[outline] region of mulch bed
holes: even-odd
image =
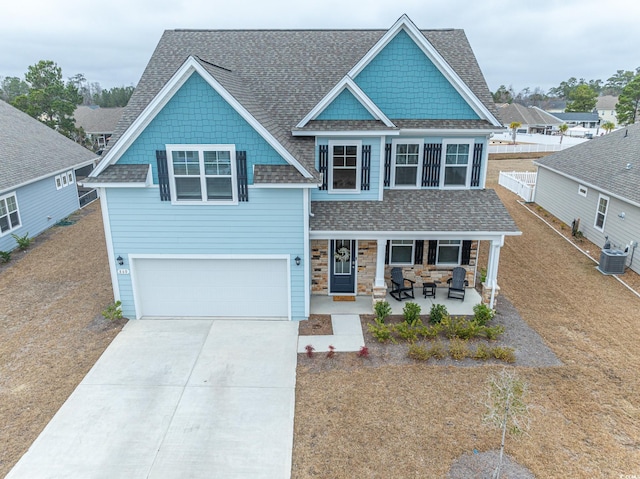
[[[315,314],[310,315],[308,320],[299,322],[299,336],[324,335],[333,335],[333,330],[331,320],[331,315]]]

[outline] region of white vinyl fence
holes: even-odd
[[[556,152],[574,146],[569,144],[530,144],[506,145],[490,144],[488,148],[488,153],[528,153],[551,152]]]
[[[537,172],[506,172],[500,171],[499,176],[499,185],[504,187],[513,192],[522,198],[527,202],[530,202],[534,200],[535,185],[536,184]]]

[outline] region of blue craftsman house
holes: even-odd
[[[474,286],[479,241],[489,242],[485,295],[495,292],[499,255],[505,236],[521,234],[493,190],[485,189],[488,137],[502,129],[491,96],[463,30],[420,30],[404,15],[388,30],[222,30],[171,30],[164,33],[120,121],[102,161],[84,185],[99,188],[115,299],[121,300],[124,314],[130,317],[234,317],[304,319],[309,316],[311,295],[364,295],[384,299],[392,267],[398,267],[419,286],[424,282],[446,281],[455,266],[464,266],[470,286]]]

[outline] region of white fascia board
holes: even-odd
[[[496,129],[436,129],[401,129],[400,134],[404,136],[427,136],[432,135],[457,137],[462,136],[468,137],[471,136],[483,136],[488,137],[494,133],[500,133],[504,131],[504,128]]]
[[[320,137],[369,137],[392,136],[396,136],[400,135],[400,130],[397,129],[393,130],[292,130],[292,135],[295,136],[307,137],[311,136]]]
[[[78,183],[81,186],[91,188],[145,188],[149,186],[146,182],[136,182],[106,183],[104,182],[92,183],[88,181],[83,181]]]
[[[540,168],[543,168],[589,188],[591,188],[605,195],[610,196],[628,204],[635,206],[640,208],[640,203],[636,202],[611,191],[584,180],[545,165],[543,165],[537,162],[533,163]]]
[[[320,183],[263,183],[250,185],[247,187],[250,189],[306,189],[316,188],[322,185]]]
[[[461,95],[478,115],[482,118],[486,119],[496,126],[502,126],[498,120],[486,107],[463,81],[453,69],[426,38],[405,13],[398,20],[352,69],[347,75],[351,78],[355,78],[370,62],[395,36],[402,28],[408,34],[451,84]]]
[[[379,239],[383,240],[396,239],[400,239],[413,240],[422,238],[435,239],[457,239],[480,240],[496,240],[506,236],[517,236],[522,235],[522,231],[514,232],[495,232],[473,231],[460,231],[456,232],[442,231],[414,231],[410,232],[406,231],[310,231],[310,239],[326,239],[345,238],[361,240],[370,240]]]
[[[315,119],[341,94],[344,89],[348,89],[360,103],[376,120],[380,120],[388,127],[392,127],[396,126],[391,121],[360,88],[349,76],[345,76],[342,80],[335,85],[325,96],[295,127],[302,128],[310,121]]]
[[[194,57],[190,56],[160,91],[126,131],[90,176],[97,176],[109,165],[114,164],[131,145],[186,81],[196,72],[235,110],[289,163],[293,166],[306,178],[314,176],[309,172],[276,139],[216,80],[210,75]]]

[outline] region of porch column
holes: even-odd
[[[497,277],[500,253],[500,249],[504,244],[504,235],[499,238],[491,241],[490,245],[486,279],[483,288],[491,292],[489,300],[489,307],[493,309],[498,288],[497,283]]]
[[[376,270],[373,288],[373,293],[372,297],[374,307],[377,302],[384,301],[386,297],[386,290],[387,292],[386,283],[384,277],[385,261],[386,240],[377,239]]]

